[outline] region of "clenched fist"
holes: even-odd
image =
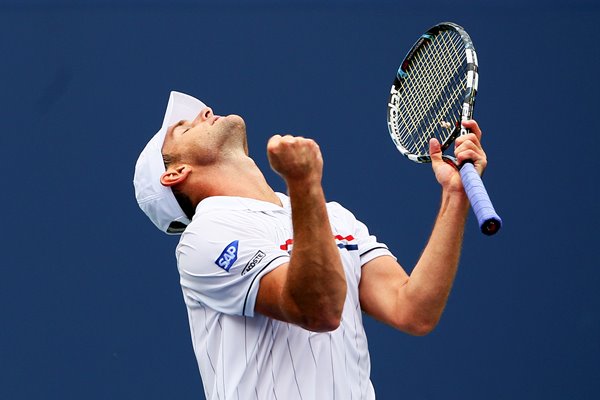
[[[273,170],[279,174],[288,184],[292,182],[297,183],[320,183],[322,177],[323,161],[319,146],[314,140],[301,137],[275,135],[269,139],[267,146],[267,153],[270,164]]]

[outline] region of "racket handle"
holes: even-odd
[[[482,233],[489,235],[495,234],[502,227],[502,221],[495,210],[483,183],[472,162],[465,162],[460,169],[460,173],[464,187],[478,221]]]

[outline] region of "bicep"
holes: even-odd
[[[289,318],[291,304],[285,304],[283,293],[284,286],[287,278],[287,274],[289,263],[284,263],[278,267],[263,276],[260,281],[255,307],[255,311],[265,316],[275,319],[287,322],[293,322]]]
[[[408,311],[403,300],[403,289],[409,280],[409,276],[396,260],[390,256],[382,256],[374,259],[363,265],[359,289],[360,302],[362,310],[376,320],[383,322],[403,331],[408,331]]]

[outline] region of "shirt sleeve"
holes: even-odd
[[[396,258],[385,244],[378,241],[376,236],[371,234],[367,226],[356,218],[354,214],[336,202],[330,202],[329,206],[332,214],[343,220],[346,225],[351,227],[354,237],[357,242],[361,266],[378,257],[383,256],[391,256]]]
[[[188,293],[197,301],[219,312],[232,315],[253,316],[260,278],[277,267],[290,261],[288,253],[280,248],[267,224],[262,223],[254,213],[241,211],[201,216],[193,221],[183,234],[177,249],[177,259],[181,285],[189,289]]]

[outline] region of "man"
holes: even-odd
[[[321,183],[323,162],[317,143],[307,138],[275,135],[268,141],[267,150],[270,166],[285,180],[289,197],[273,191],[248,153],[244,120],[237,115],[219,116],[197,99],[172,91],[162,128],[145,147],[137,163],[134,181],[140,207],[160,229],[168,233],[183,233],[176,251],[180,280],[188,313],[193,344],[207,399],[374,399],[366,337],[362,322],[362,312],[409,334],[425,335],[435,327],[444,308],[457,268],[464,226],[469,205],[456,167],[442,160],[440,145],[435,139],[430,142],[433,171],[442,189],[441,206],[430,239],[409,277],[385,245],[378,242],[365,226],[338,203],[326,203]],[[486,156],[480,144],[481,131],[475,121],[463,123],[473,133],[457,138],[455,154],[459,162],[470,158],[481,175],[486,165]]]

